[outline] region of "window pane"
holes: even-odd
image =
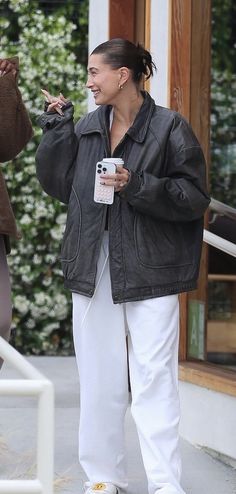
[[[232,0],[213,0],[212,5],[212,73],[211,96],[211,168],[210,175],[211,195],[216,201],[210,213],[209,224],[210,231],[229,241],[236,243],[236,59],[235,55],[236,37],[236,3]],[[218,364],[231,366],[236,369],[236,259],[213,247],[209,247],[209,291],[207,341],[207,359]]]

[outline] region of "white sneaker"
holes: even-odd
[[[110,483],[107,483],[103,482],[91,484],[90,482],[87,482],[84,484],[86,489],[87,486],[87,489],[85,490],[85,494],[118,494],[118,488],[114,485]]]

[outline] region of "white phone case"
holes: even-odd
[[[94,201],[98,203],[107,204],[112,204],[114,199],[114,186],[112,186],[102,185],[100,182],[100,178],[101,174],[112,174],[116,173],[116,166],[114,163],[104,162],[98,162],[96,165],[95,179],[94,192]]]

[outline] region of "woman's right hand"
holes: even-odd
[[[46,98],[46,99],[49,104],[47,110],[48,112],[53,111],[55,111],[61,115],[63,115],[62,109],[64,105],[65,106],[68,101],[60,92],[60,95],[56,97],[51,95],[48,91],[41,89],[42,92]]]

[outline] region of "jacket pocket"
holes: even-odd
[[[184,224],[182,225],[170,222],[162,221],[158,221],[149,217],[136,214],[134,224],[134,236],[136,255],[140,263],[144,266],[157,269],[164,268],[182,266],[187,265],[192,263],[190,245],[183,231]],[[188,228],[186,223],[185,225],[186,229]]]
[[[69,203],[68,210],[67,218],[66,227],[63,237],[60,260],[63,262],[73,262],[78,255],[79,251],[80,243],[81,219],[81,209],[79,199],[73,187],[72,186],[72,190]]]

